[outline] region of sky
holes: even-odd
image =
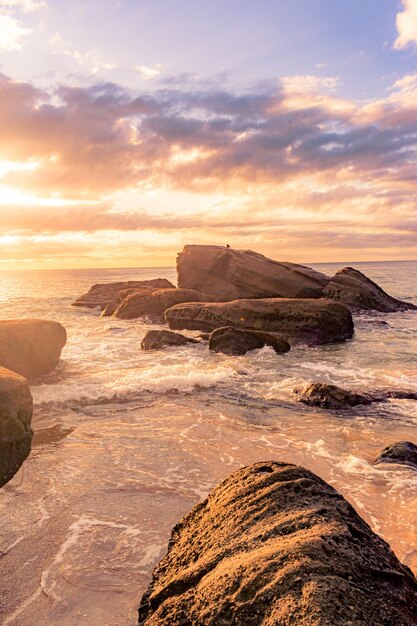
[[[417,259],[417,0],[209,0],[0,0],[0,269],[17,269],[172,266],[180,249],[188,243],[217,244],[256,250],[278,260],[306,263]]]

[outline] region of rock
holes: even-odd
[[[0,365],[29,379],[37,378],[53,370],[59,362],[62,349],[66,342],[67,337],[65,328],[58,322],[35,319],[23,319],[21,320],[0,321]]]
[[[30,452],[33,433],[31,426],[33,403],[27,380],[18,374],[0,366],[0,487],[10,480],[18,470]]]
[[[373,532],[352,507],[334,488],[305,468],[278,462],[263,462],[238,470],[217,486],[211,493],[174,527],[166,555],[155,569],[149,588],[142,598],[139,609],[139,625],[145,626],[336,626],[417,626],[417,581],[410,569],[401,564],[386,542]]]
[[[259,331],[237,329],[229,326],[216,329],[211,333],[209,341],[209,349],[216,352],[221,352],[230,355],[242,355],[251,350],[262,348],[266,345],[273,347],[277,353],[284,353],[290,350],[290,346],[284,337],[276,333],[270,333]]]
[[[228,301],[241,298],[258,298],[281,297],[299,298],[320,297],[322,288],[329,282],[329,277],[308,267],[291,263],[277,262],[250,250],[236,250],[222,246],[204,245],[187,245],[177,258],[178,287],[183,288],[193,289],[210,294],[216,301]]]
[[[149,330],[146,334],[141,343],[141,348],[144,350],[157,350],[167,346],[182,346],[191,343],[199,343],[196,339],[190,338],[175,332],[164,330]]]
[[[115,317],[123,319],[133,319],[145,316],[160,321],[165,311],[172,306],[178,303],[189,302],[204,302],[210,300],[210,296],[190,289],[160,289],[136,292],[133,293],[123,300],[114,313]]]
[[[360,394],[341,388],[335,385],[325,383],[315,382],[301,388],[296,388],[294,392],[299,401],[307,405],[331,409],[340,409],[352,407],[359,405],[367,405],[375,400],[370,396]]]
[[[374,462],[375,464],[384,463],[392,463],[408,465],[417,468],[417,445],[408,441],[402,441],[391,444],[384,448]]]
[[[105,307],[102,312],[100,316],[103,317],[109,317],[113,315],[117,308],[118,308],[119,304],[114,302],[109,302]]]
[[[221,303],[190,303],[175,305],[166,311],[165,317],[171,329],[178,330],[186,329],[191,330],[211,331],[226,326],[280,333],[291,343],[296,342],[303,342],[314,345],[344,340],[352,337],[354,328],[351,312],[344,306],[331,300],[319,299],[282,299],[244,299]]]
[[[109,302],[119,303],[119,292],[124,290],[133,288],[137,289],[150,288],[155,288],[159,289],[168,288],[174,288],[174,286],[169,280],[158,278],[157,279],[138,281],[117,282],[111,283],[93,285],[88,292],[77,299],[72,306],[82,306],[90,308],[101,307],[103,310]]]
[[[359,271],[350,267],[339,270],[336,274],[324,288],[322,292],[323,296],[340,302],[349,307],[352,311],[369,310],[373,310],[383,312],[392,312],[411,309],[417,310],[417,306],[410,303],[398,300],[390,296],[375,283]]]

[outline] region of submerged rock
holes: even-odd
[[[174,286],[169,280],[158,278],[149,280],[135,281],[117,282],[93,285],[87,293],[79,297],[72,305],[90,308],[101,307],[103,310],[109,302],[120,304],[119,295],[121,291],[134,288],[135,289],[151,288],[155,289],[174,288]]]
[[[167,309],[178,303],[189,302],[204,302],[210,300],[210,296],[190,289],[174,289],[160,289],[135,292],[125,298],[115,311],[113,316],[123,319],[133,319],[145,316],[155,319],[159,321]]]
[[[315,382],[304,387],[295,389],[294,392],[299,401],[307,405],[331,409],[340,409],[352,407],[359,405],[367,405],[375,400],[370,396],[356,393],[331,384]]]
[[[0,366],[0,487],[10,480],[18,470],[30,452],[33,433],[31,426],[33,403],[27,380],[14,372]]]
[[[338,272],[323,289],[322,294],[324,297],[333,299],[344,304],[354,311],[365,310],[373,310],[383,312],[392,312],[411,309],[417,310],[417,306],[410,303],[398,300],[389,295],[380,287],[374,282],[359,271],[350,267],[346,267]]]
[[[141,348],[144,350],[157,350],[167,346],[182,346],[191,343],[199,343],[196,339],[187,337],[178,333],[166,330],[149,330],[141,341]]]
[[[384,463],[394,463],[408,465],[417,468],[417,445],[408,441],[402,441],[391,444],[384,448],[374,462],[375,464]]]
[[[269,333],[260,331],[237,329],[229,326],[217,329],[211,333],[209,340],[209,349],[216,352],[220,352],[229,355],[242,355],[249,351],[267,346],[271,346],[277,353],[284,353],[290,351],[290,346],[286,339],[277,333]]]
[[[346,626],[417,626],[417,581],[409,568],[401,564],[386,542],[373,532],[352,507],[336,490],[311,472],[301,467],[277,462],[263,462],[238,470],[219,485],[183,519],[174,527],[166,555],[155,569],[150,586],[142,598],[139,610],[139,625],[144,626]]]
[[[210,294],[217,301],[228,301],[241,298],[258,298],[281,297],[302,298],[319,297],[322,289],[329,281],[329,277],[308,267],[291,263],[277,262],[251,250],[237,250],[223,246],[203,245],[187,245],[182,252],[178,254],[177,261],[178,286],[182,288],[190,288]]]
[[[166,311],[165,317],[171,329],[178,330],[186,329],[191,330],[211,331],[224,326],[231,326],[238,328],[276,332],[287,338],[290,343],[301,342],[316,345],[349,339],[353,336],[354,327],[351,313],[345,306],[330,300],[320,299],[243,299],[221,303],[190,303],[175,305]]]
[[[35,319],[24,319],[20,320],[0,321],[0,365],[15,372],[29,379],[37,378],[53,370],[59,362],[62,349],[65,345],[67,337],[65,328],[58,322]]]

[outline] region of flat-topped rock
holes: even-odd
[[[282,354],[290,351],[290,346],[286,339],[277,333],[270,333],[261,331],[237,329],[229,326],[217,329],[212,332],[209,338],[209,349],[216,352],[220,352],[229,355],[243,355],[252,350],[262,348],[265,346],[271,346],[277,353]]]
[[[181,334],[166,330],[155,330],[157,329],[148,331],[142,340],[141,347],[144,350],[156,350],[164,348],[162,347],[181,346],[191,343],[200,343],[196,339],[185,336]]]
[[[316,345],[349,339],[353,336],[354,327],[351,312],[343,305],[330,300],[320,299],[295,299],[271,298],[269,299],[242,299],[221,303],[190,303],[175,305],[166,311],[165,317],[171,329],[178,330],[186,329],[191,330],[211,331],[225,326],[279,333],[291,343],[300,342]]]
[[[58,365],[62,349],[65,345],[67,337],[65,328],[59,323],[54,321],[33,319],[0,321],[0,366],[7,368],[29,379],[37,378],[52,371]]]
[[[139,625],[144,626],[362,626],[417,626],[417,581],[410,569],[401,564],[386,542],[374,533],[348,502],[332,487],[310,471],[290,464],[268,461],[238,470],[221,483],[199,504],[173,528],[167,554],[155,569],[149,588],[142,598],[139,610]]]
[[[150,289],[145,291],[133,292],[124,299],[114,312],[114,317],[125,319],[133,319],[145,316],[160,322],[166,310],[177,303],[192,302],[205,302],[210,300],[210,296],[191,289],[179,289],[175,288],[167,289]]]
[[[166,279],[157,278],[149,280],[135,281],[117,282],[93,285],[87,293],[79,297],[72,305],[90,308],[100,307],[104,309],[108,303],[120,303],[119,294],[122,291],[132,289],[144,289],[151,288],[155,289],[174,288],[174,285]]]
[[[33,403],[31,394],[27,380],[18,374],[0,366],[0,487],[10,480],[18,470],[30,452],[33,433],[31,426]]]
[[[339,270],[336,274],[323,289],[322,294],[324,297],[333,299],[344,304],[354,311],[367,310],[373,310],[383,312],[392,312],[404,310],[417,310],[416,306],[410,303],[399,300],[389,295],[380,287],[374,282],[359,271],[351,267],[347,267]]]
[[[353,407],[359,405],[367,405],[376,400],[370,395],[361,394],[344,389],[338,386],[326,383],[315,382],[303,387],[294,389],[294,392],[299,401],[307,405],[329,409],[340,409]]]
[[[417,469],[417,445],[409,441],[400,441],[389,445],[383,449],[377,458],[374,462],[375,464],[384,463],[392,463],[411,466]]]
[[[296,264],[275,261],[250,250],[237,250],[223,246],[203,245],[187,245],[182,252],[178,254],[177,261],[178,287],[189,288],[211,294],[216,301],[226,301],[242,298],[254,298],[287,297],[296,298],[319,297],[323,288],[329,282],[329,277],[308,267]]]

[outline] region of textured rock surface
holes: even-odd
[[[27,380],[14,372],[0,366],[0,487],[10,480],[18,470],[30,452],[32,436],[31,422],[33,403]]]
[[[344,304],[354,311],[363,310],[374,310],[384,312],[393,312],[401,310],[413,309],[417,310],[416,306],[410,303],[398,300],[390,296],[375,283],[359,271],[349,267],[338,271],[323,290],[322,293],[324,297],[333,299]]]
[[[258,330],[269,332],[276,332],[287,338],[290,343],[298,341],[313,344],[320,344],[343,340],[352,337],[354,328],[351,312],[344,306],[331,300],[319,299],[242,299],[223,303],[187,304],[180,304],[166,310],[165,317],[171,329],[178,330],[187,329],[192,330],[211,331],[224,326]]]
[[[217,329],[211,333],[209,340],[209,349],[216,352],[220,352],[229,355],[242,355],[251,350],[262,348],[266,345],[271,346],[278,353],[284,353],[290,351],[290,346],[284,337],[276,333],[270,333],[259,331],[237,329],[229,326]]]
[[[190,289],[174,289],[162,289],[142,291],[131,294],[125,298],[114,312],[114,316],[123,319],[133,319],[145,316],[159,320],[168,308],[178,303],[189,302],[204,302],[210,300],[210,296]]]
[[[320,407],[330,409],[340,409],[369,404],[374,400],[371,396],[355,393],[331,384],[316,382],[301,388],[297,388],[293,391],[299,401],[307,405]]]
[[[155,288],[161,289],[166,288],[174,288],[174,285],[165,279],[158,278],[153,280],[136,281],[118,282],[102,284],[97,284],[91,287],[89,291],[77,299],[72,306],[82,306],[90,308],[94,308],[98,306],[103,309],[109,302],[119,303],[119,293],[124,290],[132,289]]]
[[[155,350],[170,346],[182,346],[191,343],[199,343],[196,339],[190,338],[175,332],[164,330],[149,330],[141,341],[141,348],[144,350]]]
[[[258,253],[248,250],[236,250],[221,246],[199,245],[187,245],[182,252],[178,254],[177,261],[178,287],[195,289],[212,295],[214,300],[225,301],[242,298],[295,297],[301,298],[312,297],[319,297],[322,289],[329,281],[328,277],[310,268],[295,264],[274,261]]]
[[[62,349],[66,342],[66,329],[58,322],[34,319],[24,319],[20,320],[0,321],[0,365],[13,371],[29,379],[37,378],[53,370],[58,364]]]
[[[105,305],[105,306],[100,316],[103,317],[109,317],[113,315],[117,308],[118,308],[119,304],[114,302],[110,302]]]
[[[389,445],[383,449],[375,461],[375,464],[382,463],[395,463],[408,465],[417,468],[417,445],[408,441],[400,441]]]
[[[364,626],[417,626],[417,581],[411,571],[399,562],[387,543],[377,536],[338,492],[314,474],[303,468],[283,463],[265,462],[238,470],[213,490],[207,499],[198,505],[174,527],[166,556],[155,569],[149,589],[143,597],[139,610],[139,623],[143,626]]]

